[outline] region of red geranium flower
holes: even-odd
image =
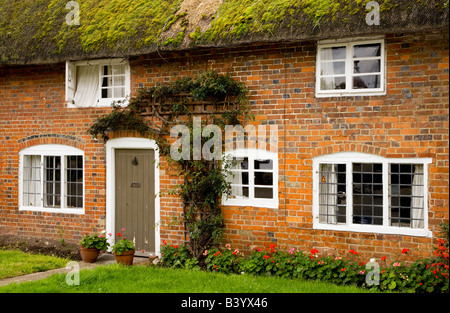
[[[315,254],[319,252],[317,249],[312,249],[311,252],[311,254]]]
[[[275,244],[271,244],[270,246],[271,252],[275,252],[275,248],[274,250]]]
[[[386,259],[386,256],[382,256],[381,259],[382,261]]]
[[[402,254],[406,254],[409,250],[410,249],[406,249],[406,248],[402,250]]]
[[[266,259],[271,258],[269,257],[271,256],[267,255],[262,256]]]
[[[121,237],[122,235],[120,232],[116,234],[118,235],[117,236]]]

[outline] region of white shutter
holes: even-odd
[[[65,101],[69,104],[74,104],[74,99],[76,84],[76,66],[71,62],[70,61],[66,61],[66,77],[65,86],[66,84]]]

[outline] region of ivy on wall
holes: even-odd
[[[98,118],[88,131],[94,138],[101,137],[105,142],[109,139],[108,134],[113,131],[132,130],[148,136],[156,141],[161,155],[167,157],[170,165],[179,170],[178,175],[183,178],[183,183],[175,186],[169,192],[180,196],[183,202],[184,212],[180,219],[185,226],[190,252],[198,259],[208,246],[220,243],[223,236],[223,219],[220,202],[222,195],[230,195],[230,186],[226,179],[226,173],[230,165],[217,160],[207,160],[202,156],[199,160],[194,160],[193,153],[193,117],[202,114],[202,126],[213,124],[219,126],[223,132],[225,125],[243,125],[253,118],[249,111],[247,96],[248,90],[244,84],[236,81],[228,74],[222,75],[210,70],[193,77],[183,77],[172,82],[138,90],[137,95],[129,99],[128,106],[114,105],[111,112]],[[169,136],[170,128],[175,125],[185,125],[190,131],[190,157],[186,159],[175,160],[171,158]],[[201,138],[205,142],[211,138]]]

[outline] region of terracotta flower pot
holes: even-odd
[[[83,261],[87,263],[94,263],[97,259],[100,252],[100,250],[96,248],[86,248],[82,246],[80,246],[80,253]]]
[[[116,262],[119,264],[127,265],[128,266],[133,264],[134,254],[135,254],[135,250],[128,250],[130,251],[125,251],[120,255],[119,255],[114,252],[115,258],[116,258]]]

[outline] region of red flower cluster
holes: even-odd
[[[349,249],[349,253],[353,254],[354,255],[358,254],[357,253],[355,250],[351,249],[350,251]]]
[[[271,258],[269,257],[271,256],[267,255],[262,256],[266,259]]]
[[[271,244],[270,247],[271,252],[276,252],[275,248],[275,244]]]
[[[218,256],[220,253],[220,251],[216,251],[218,252],[214,253],[214,256]]]
[[[437,239],[438,243],[438,246],[434,253],[442,262],[434,263],[431,266],[431,272],[437,276],[434,277],[438,278],[437,274],[441,273],[440,274],[447,279],[449,278],[449,249],[446,245],[446,240],[442,238],[438,238],[440,239]]]
[[[409,251],[411,250],[405,248],[402,250],[402,254],[405,254]]]

